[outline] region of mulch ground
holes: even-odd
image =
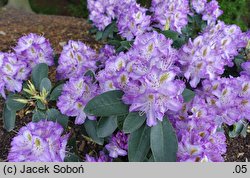
[[[90,25],[83,19],[71,17],[42,15],[24,13],[16,10],[10,9],[0,9],[0,51],[10,51],[11,47],[15,46],[17,39],[24,35],[32,32],[44,35],[48,39],[49,39],[56,53],[59,54],[62,49],[62,46],[69,40],[79,40],[89,45],[95,49],[98,49],[101,45],[94,40],[94,38],[89,35],[88,32]],[[250,134],[245,138],[240,137],[232,139],[227,138],[227,152],[224,156],[225,160],[226,161],[234,162],[233,161],[241,162],[250,161]],[[0,161],[6,161],[11,140],[22,126],[31,121],[30,115],[25,116],[21,118],[17,117],[15,130],[11,132],[8,132],[3,129],[2,112],[4,100],[0,98],[0,141],[1,139],[0,148]],[[79,132],[79,128],[77,127],[72,129],[73,134],[76,134],[77,144],[79,147],[79,152],[83,153],[86,145],[91,144],[86,140],[84,138]],[[91,145],[88,147],[92,147]]]
[[[227,137],[227,152],[225,156],[224,155],[225,161],[230,162],[236,162],[234,161],[241,162],[249,162],[250,160],[250,136],[249,132],[246,138],[242,137],[234,138],[231,138]]]
[[[14,9],[10,9],[0,8],[0,51],[10,51],[11,47],[15,46],[17,39],[24,35],[24,34],[35,33],[45,36],[51,42],[54,49],[56,53],[60,53],[64,44],[69,40],[79,40],[87,44],[96,49],[99,48],[100,45],[96,42],[93,39],[88,33],[90,26],[84,19],[65,16],[43,15],[32,14],[24,13]]]

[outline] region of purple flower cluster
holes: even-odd
[[[18,59],[27,63],[28,67],[31,68],[40,63],[45,63],[50,66],[54,65],[53,50],[48,40],[42,36],[32,33],[31,33],[28,35],[24,36],[19,39],[17,44],[14,50],[16,54]]]
[[[200,14],[200,13],[204,12],[207,2],[207,0],[191,0],[191,3],[192,7],[195,11],[196,12]]]
[[[181,108],[182,98],[182,92],[185,86],[183,82],[175,79],[176,74],[179,73],[179,68],[175,66],[177,51],[171,47],[172,41],[165,38],[165,36],[156,32],[146,33],[137,37],[131,49],[126,53],[121,53],[117,56],[111,58],[106,62],[106,66],[104,70],[100,71],[97,77],[102,91],[114,90],[115,89],[120,89],[124,91],[123,101],[127,104],[131,105],[130,108],[130,112],[135,111],[139,111],[143,114],[146,113],[147,119],[147,123],[149,126],[153,126],[157,124],[157,120],[162,120],[164,115],[168,110],[177,111]]]
[[[89,155],[88,153],[86,156],[86,162],[113,162],[111,161],[115,158],[118,158],[118,156],[125,156],[127,155],[128,145],[128,135],[127,135],[120,131],[119,131],[111,137],[109,143],[106,145],[105,146],[106,149],[109,153],[109,155],[105,154],[105,152],[104,151],[100,151],[98,157],[94,157]]]
[[[178,157],[178,161],[183,162],[222,162],[223,158],[222,156],[226,151],[226,138],[223,132],[217,132],[218,125],[215,120],[216,115],[213,112],[211,113],[204,99],[201,99],[200,96],[196,96],[191,103],[187,103],[183,104],[183,107],[179,114],[170,115],[170,118],[172,121],[176,131],[178,139],[178,151],[177,155]]]
[[[4,53],[0,52],[0,93],[5,99],[5,89],[12,92],[21,92],[23,80],[27,80],[28,77],[33,67],[37,64],[41,63],[45,63],[49,65],[49,66],[53,65],[53,51],[48,40],[41,36],[31,33],[30,35],[24,36],[19,39],[17,44],[14,49],[14,53]]]
[[[189,5],[189,1],[187,0],[152,0],[152,6],[150,10],[153,12],[152,22],[156,23],[156,27],[160,28],[162,30],[171,30],[176,31],[180,33],[182,28],[187,25],[188,21],[188,15],[190,12]]]
[[[206,1],[208,0],[192,0],[191,3],[191,4],[193,8],[198,14],[202,14],[202,19],[206,21],[209,25],[211,24],[215,24],[215,23],[219,16],[221,16],[223,13],[222,9],[221,11],[218,2],[216,0],[212,0],[209,2]]]
[[[115,133],[117,134],[113,136],[112,137],[110,140],[109,145],[108,143],[105,147],[108,151],[109,152],[109,156],[112,158],[117,158],[119,156],[125,156],[127,155],[128,145],[128,136],[122,132],[118,131],[120,132]]]
[[[184,121],[178,121],[177,124],[178,127],[176,128],[179,142],[178,145],[178,154],[177,152],[178,161],[183,162],[221,162],[225,159],[221,156],[226,153],[226,138],[223,132],[216,132],[217,126],[213,122],[209,121],[202,117],[201,118],[191,117]]]
[[[188,15],[191,14],[189,0],[153,0],[151,5],[150,12],[152,12],[152,16],[147,14],[148,9],[142,7],[134,0],[126,0],[122,2],[115,0],[88,0],[88,8],[90,13],[89,17],[93,22],[96,27],[100,30],[104,30],[113,20],[117,20],[118,30],[120,35],[125,38],[129,41],[133,39],[137,36],[142,34],[152,29],[151,24],[156,27],[162,30],[172,30],[181,33],[182,28],[188,24]],[[207,2],[207,0],[192,0],[191,3],[192,6],[195,11],[202,14],[202,19],[207,21],[209,25],[215,23],[217,19],[223,12],[219,8],[218,2],[214,0]]]
[[[213,80],[219,75],[223,74],[225,66],[233,67],[233,60],[236,55],[238,55],[238,50],[246,46],[245,34],[241,31],[239,27],[235,25],[227,25],[220,21],[217,25],[208,27],[203,34],[199,36],[193,40],[189,40],[188,44],[184,45],[180,51],[179,58],[179,62],[181,63],[184,76],[189,80],[191,78],[190,85],[195,88],[200,81],[200,79],[208,79]]]
[[[142,7],[137,3],[136,4],[136,0],[126,0],[122,2],[115,0],[88,0],[88,8],[90,13],[89,17],[93,22],[96,27],[100,30],[104,30],[112,21],[112,20],[117,19],[118,30],[122,37],[126,38],[128,40],[132,40],[135,36],[143,34],[146,31],[150,30],[151,16],[147,15],[146,14],[147,9]]]
[[[61,112],[62,113],[68,116],[75,117],[76,117],[75,124],[82,124],[85,122],[86,118],[93,120],[95,119],[95,117],[86,115],[83,110],[88,101],[98,94],[98,91],[97,84],[93,84],[91,78],[89,77],[80,77],[76,78],[70,78],[68,82],[64,84],[63,89],[61,95],[58,100],[57,105],[57,106]]]
[[[2,96],[2,97],[6,98],[5,91],[6,88],[8,91],[15,92],[15,91],[20,92],[22,88],[22,86],[23,80],[27,79],[29,72],[30,74],[30,69],[28,68],[26,63],[22,61],[17,59],[16,55],[13,53],[4,53],[0,52],[0,93]]]
[[[205,7],[204,11],[202,13],[202,19],[206,21],[207,21],[208,24],[212,24],[212,23],[214,24],[220,15],[221,16],[223,13],[223,11],[219,9],[219,5],[217,1],[216,0],[212,0],[206,4]]]
[[[60,162],[64,161],[66,149],[67,142],[69,135],[61,136],[63,132],[62,126],[55,122],[43,120],[37,123],[30,123],[20,129],[17,136],[12,139],[11,145],[11,149],[8,156],[8,161],[13,162]]]
[[[111,23],[113,19],[115,19],[116,12],[116,8],[117,0],[88,0],[87,3],[88,3],[89,17],[89,18],[99,30],[104,30],[106,26],[107,26]]]
[[[250,77],[245,75],[235,78],[219,78],[216,80],[211,81],[207,80],[203,81],[203,89],[197,92],[201,98],[202,96],[206,102],[206,107],[209,112],[214,115],[214,119],[219,126],[221,123],[225,123],[231,125],[237,122],[242,119],[246,119],[250,120]]]
[[[65,79],[73,77],[81,77],[89,70],[95,71],[97,69],[96,65],[97,55],[95,51],[94,50],[83,43],[79,41],[74,41],[70,40],[67,45],[64,46],[58,61],[57,74],[59,79]]]
[[[137,3],[134,1],[130,2],[132,3],[127,4],[127,6],[123,5],[126,7],[120,6],[124,8],[117,8],[121,11],[119,15],[118,16],[118,22],[117,22],[119,34],[123,37],[127,39],[129,41],[133,39],[134,39],[134,37],[141,35],[145,32],[151,30],[150,24],[151,22],[151,16],[147,15],[146,14],[147,9],[143,7],[142,7]]]

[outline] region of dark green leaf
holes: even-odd
[[[43,88],[48,92],[50,92],[52,85],[51,86],[51,81],[47,78],[43,78],[40,84],[40,91],[44,90],[43,89]]]
[[[76,134],[73,132],[70,136],[70,138],[67,143],[67,148],[70,148],[70,151],[73,152],[77,153],[77,147],[76,138]]]
[[[39,109],[41,110],[45,110],[46,108],[46,106],[39,100],[37,100],[36,104]]]
[[[116,48],[116,52],[119,53],[127,50],[124,46],[120,46],[117,50]]]
[[[246,138],[247,135],[248,123],[244,123],[244,126],[240,134],[242,137]]]
[[[47,110],[46,115],[47,113],[47,119],[52,121],[57,122],[60,124],[66,129],[68,125],[69,118],[65,115],[61,114],[57,109],[52,108],[52,109]]]
[[[20,100],[24,99],[26,99],[16,94],[11,94],[9,95],[8,96],[6,100],[6,104],[9,109],[9,110],[18,111],[22,109],[27,105],[21,102],[15,100],[22,99]]]
[[[173,40],[175,40],[179,38],[179,33],[174,31],[168,30],[160,32],[164,35],[164,36]]]
[[[40,86],[41,82],[44,78],[48,78],[48,65],[44,63],[42,63],[37,65],[33,68],[32,73],[32,80],[36,88],[36,89],[40,89]]]
[[[189,102],[190,101],[194,98],[195,94],[192,90],[185,88],[182,94],[183,97],[185,102]]]
[[[3,121],[4,127],[8,132],[12,131],[15,127],[16,116],[16,112],[12,110],[9,109],[6,105],[5,103],[3,113]]]
[[[46,116],[44,112],[37,110],[33,113],[32,120],[32,122],[40,122],[38,121],[42,120],[46,119]]]
[[[117,116],[117,122],[118,128],[119,130],[123,130],[123,124],[127,116],[128,115],[123,115],[121,116]]]
[[[63,87],[64,84],[61,84],[59,85],[53,89],[50,95],[50,100],[52,101],[56,101],[61,94]]]
[[[98,31],[96,34],[96,41],[98,41],[102,39],[103,32],[102,31]]]
[[[151,128],[150,139],[150,144],[153,155],[156,162],[175,162],[176,160],[176,155],[178,148],[178,143],[176,135],[174,129],[171,124],[167,118],[164,118],[162,122],[160,122],[155,126]]]
[[[131,133],[133,132],[142,126],[146,119],[146,116],[145,115],[139,116],[141,115],[137,112],[132,112],[128,114],[124,122],[123,127],[123,131],[126,133]]]
[[[132,42],[128,41],[121,41],[121,46],[125,48],[127,50],[131,48],[132,44]]]
[[[155,162],[153,155],[151,155],[147,161],[148,162]]]
[[[237,72],[241,72],[242,70],[241,64],[245,62],[245,60],[243,56],[239,55],[235,57],[234,62],[237,68]]]
[[[177,49],[181,48],[186,42],[185,38],[178,38],[180,39],[175,39],[177,40],[173,41],[173,47]]]
[[[110,35],[114,33],[116,26],[116,22],[113,22],[107,26],[104,31],[102,35],[102,40],[106,40]]]
[[[90,34],[94,34],[98,32],[98,29],[94,27],[92,27],[89,31]]]
[[[103,117],[115,116],[124,115],[128,113],[129,112],[128,107],[128,105],[125,105],[122,101],[123,92],[118,90],[113,90],[115,91],[109,91],[102,94],[93,98],[93,99],[88,102],[84,110],[84,111],[87,115],[91,115]]]
[[[177,32],[169,30],[165,30],[167,31],[163,31],[161,32],[164,36],[173,40],[173,47],[179,49],[184,43],[185,45],[186,40],[185,37]]]
[[[92,70],[88,70],[84,75],[85,76],[91,77],[92,79],[93,84],[95,81],[95,74]]]
[[[118,48],[121,44],[119,40],[110,40],[109,39],[108,44],[114,46],[116,48]]]
[[[134,132],[130,134],[128,145],[128,157],[130,162],[140,162],[144,161],[150,149],[150,129],[146,124]]]
[[[103,138],[99,138],[97,135],[97,121],[93,120],[94,121],[90,120],[87,119],[84,124],[85,129],[89,137],[91,137],[91,139],[95,142],[100,145],[103,145],[104,141],[104,139]]]
[[[98,137],[104,138],[105,137],[109,136],[116,130],[117,126],[117,117],[115,116],[111,116],[107,118],[106,117],[102,117],[98,122],[97,127],[97,133]]]
[[[54,65],[57,66],[59,65],[58,62],[60,55],[61,54],[55,54],[54,57]]]
[[[81,160],[76,154],[68,152],[66,152],[66,156],[65,157],[64,162],[80,162]]]
[[[243,130],[244,128],[244,124],[242,120],[240,120],[240,121],[234,124],[233,126],[233,130],[230,130],[229,133],[229,137],[234,138],[239,136]]]

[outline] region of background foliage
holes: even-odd
[[[242,30],[246,31],[250,26],[250,0],[218,0],[219,3],[221,8],[224,12],[220,19],[230,24],[236,24],[241,27]]]

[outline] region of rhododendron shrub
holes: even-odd
[[[13,139],[8,157],[8,161],[75,161],[98,162],[125,161],[142,161],[219,162],[224,161],[223,156],[226,152],[226,133],[231,137],[245,136],[250,117],[250,57],[250,32],[243,32],[238,26],[226,24],[218,19],[222,12],[217,1],[197,0],[153,0],[150,8],[143,7],[134,0],[88,0],[89,18],[93,26],[89,35],[93,35],[104,44],[99,50],[95,50],[83,42],[70,40],[64,47],[58,59],[53,53],[50,43],[45,37],[34,34],[27,35],[20,38],[11,53],[0,52],[0,95],[6,99],[4,110],[4,128],[9,131],[15,128],[16,113],[23,111],[29,111],[32,115],[32,122],[20,129],[17,135]],[[83,153],[77,152],[75,136],[67,133],[74,127],[80,128],[81,133],[88,142],[99,146],[94,150],[88,150]],[[51,80],[51,70],[56,70],[56,81]],[[227,128],[228,133],[222,129]]]

